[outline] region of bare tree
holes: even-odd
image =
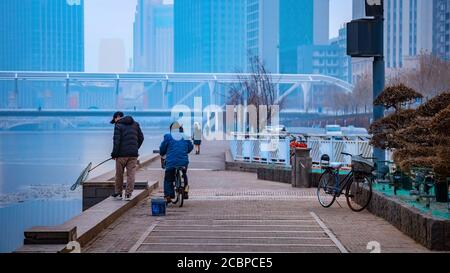
[[[355,101],[354,104],[356,105],[357,109],[364,109],[364,112],[371,111],[372,109],[373,86],[372,75],[367,73],[365,73],[362,77],[356,84],[354,88],[353,93],[350,98],[351,100]]]
[[[404,69],[399,72],[402,81],[410,87],[416,89],[426,97],[431,98],[449,90],[450,90],[450,62],[441,59],[433,54],[421,53],[419,57],[419,61],[417,69]]]
[[[253,105],[258,109],[262,106],[267,106],[268,115],[267,116],[267,122],[271,122],[272,110],[270,106],[278,105],[280,111],[283,108],[284,100],[277,97],[277,87],[273,80],[271,73],[267,71],[265,66],[258,56],[249,57],[249,67],[250,73],[246,74],[238,74],[238,83],[230,85],[228,103],[231,105]],[[258,118],[257,119],[259,122],[259,111],[257,111]]]

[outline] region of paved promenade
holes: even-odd
[[[328,209],[322,208],[317,201],[314,189],[297,189],[288,184],[258,180],[256,174],[248,173],[225,171],[225,151],[227,146],[225,142],[215,142],[202,145],[202,155],[190,154],[191,165],[188,173],[190,184],[190,199],[185,201],[184,207],[169,206],[166,217],[151,217],[150,198],[142,201],[106,229],[81,251],[86,252],[223,252],[371,252],[367,248],[368,243],[374,241],[380,244],[381,252],[427,252],[428,250],[415,242],[384,220],[365,211],[361,213],[353,213],[346,205],[345,200],[340,201],[342,208],[336,205]],[[158,160],[136,174],[138,180],[156,180],[163,181],[163,173]],[[162,196],[162,185],[151,194],[155,196]]]

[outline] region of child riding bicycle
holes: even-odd
[[[193,144],[184,134],[184,128],[177,122],[175,122],[170,125],[170,133],[165,135],[163,141],[160,146],[160,156],[165,157],[164,164],[165,169],[164,186],[164,196],[168,204],[175,196],[174,188],[173,184],[175,180],[176,170],[178,168],[182,168],[183,177],[185,182],[185,199],[188,199],[188,185],[187,170],[189,163],[189,159],[188,155],[193,149]]]

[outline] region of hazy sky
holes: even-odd
[[[98,71],[100,41],[103,39],[122,39],[126,50],[125,55],[128,64],[129,60],[132,56],[133,48],[133,26],[135,9],[137,0],[85,0],[85,68],[87,72],[94,72]],[[338,29],[346,22],[351,20],[352,11],[351,0],[330,0],[330,37],[336,37],[338,33]],[[166,0],[166,2],[172,2],[172,0]]]

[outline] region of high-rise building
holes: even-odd
[[[404,67],[405,60],[410,60],[422,53],[431,53],[433,48],[432,44],[433,38],[433,1],[427,0],[385,0],[385,55],[386,67],[395,69]]]
[[[246,20],[245,13],[246,1],[240,0],[216,0],[208,1],[188,0],[174,1],[174,68],[176,72],[229,72],[244,71],[246,67],[246,59],[247,55],[245,46],[246,40]]]
[[[43,71],[84,71],[84,0],[1,0],[0,5],[0,70]]]
[[[446,0],[434,0],[433,5],[433,53],[439,57],[446,60],[450,60],[450,1]]]
[[[329,0],[280,0],[279,14],[280,28],[279,40],[280,68],[280,73],[297,73],[298,46],[315,45],[322,45],[328,43],[329,35]]]
[[[329,41],[329,0],[247,0],[246,14],[247,24],[247,51],[252,55],[258,55],[264,63],[269,71],[276,73],[298,73],[297,62],[298,47],[302,46],[317,45],[327,45]]]
[[[321,74],[337,78],[351,83],[351,58],[346,55],[346,41],[347,33],[346,28],[341,28],[339,31],[339,36],[331,40],[329,45],[307,45],[298,47],[298,73],[305,74]]]
[[[279,0],[247,0],[246,12],[247,26],[247,51],[250,56],[258,56],[264,64],[268,72],[275,73],[279,73],[279,18]]]
[[[164,4],[162,0],[138,0],[135,17],[134,28],[134,33],[133,70],[137,72],[173,72],[174,59],[173,58],[174,53],[173,22],[173,4]]]

